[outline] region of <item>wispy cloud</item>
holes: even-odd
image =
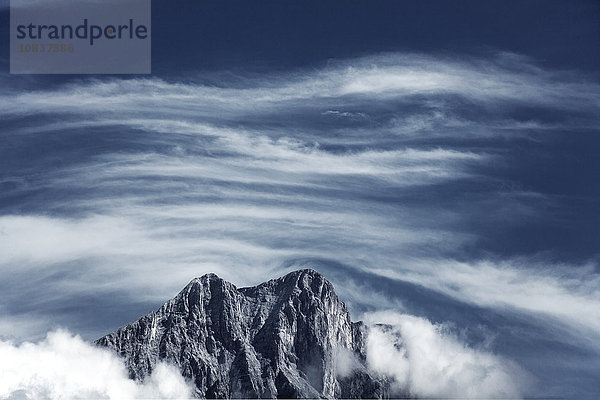
[[[598,85],[568,72],[548,71],[536,66],[528,60],[511,54],[503,54],[492,60],[468,59],[461,61],[418,55],[405,55],[389,54],[341,63],[310,74],[281,75],[248,79],[245,87],[217,87],[199,84],[169,82],[157,79],[140,79],[91,81],[84,87],[73,85],[49,92],[16,93],[0,100],[4,114],[17,115],[35,111],[78,113],[108,112],[146,115],[167,114],[192,117],[231,118],[244,115],[274,114],[292,109],[317,110],[326,115],[333,109],[351,115],[346,109],[368,104],[373,101],[389,102],[423,96],[430,104],[442,106],[445,98],[439,96],[455,95],[473,102],[508,106],[512,103],[556,107],[562,110],[594,111],[600,105]],[[366,110],[353,115],[369,116]]]
[[[551,318],[556,322],[561,322],[564,327],[569,326],[576,329],[574,335],[588,344],[597,344],[600,337],[600,278],[595,271],[597,267],[592,264],[579,266],[542,262],[533,258],[524,258],[495,262],[489,260],[470,263],[450,260],[411,260],[393,270],[386,270],[373,267],[369,271],[391,278],[419,284],[458,299],[464,302],[497,309],[505,308]]]
[[[420,286],[458,301],[508,315],[521,312],[544,327],[556,324],[574,332],[555,338],[571,345],[575,335],[587,338],[574,343],[590,349],[600,327],[597,268],[595,262],[557,262],[552,259],[492,253],[509,246],[513,226],[565,223],[560,210],[565,198],[532,185],[529,172],[522,181],[514,177],[518,168],[537,168],[525,163],[531,157],[522,146],[543,153],[562,132],[589,131],[597,127],[600,87],[594,78],[563,71],[549,71],[522,57],[503,53],[485,60],[448,58],[410,54],[389,54],[329,64],[319,70],[261,75],[239,80],[204,75],[193,82],[141,79],[81,80],[55,88],[26,91],[7,85],[0,90],[0,134],[4,145],[0,151],[0,271],[8,278],[0,282],[2,312],[13,319],[32,314],[73,312],[56,306],[85,294],[121,293],[152,306],[172,296],[191,278],[213,271],[238,285],[250,285],[281,274],[290,260],[313,258],[335,260],[353,269]],[[371,285],[349,279],[341,290],[350,302],[397,308],[406,306],[401,293],[362,293]],[[133,313],[107,323],[105,318],[89,331],[99,334],[138,315]],[[44,327],[24,320],[19,336],[39,337]],[[10,336],[10,326],[0,323],[0,335]],[[483,245],[503,238],[495,249]]]

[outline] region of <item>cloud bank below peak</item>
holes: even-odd
[[[371,325],[367,346],[367,360],[371,369],[375,372],[391,378],[396,392],[400,394],[426,398],[520,398],[526,387],[530,385],[531,376],[511,361],[495,355],[483,349],[475,349],[467,346],[439,325],[435,325],[426,319],[390,311],[381,311],[364,314],[365,321]]]
[[[191,398],[193,392],[191,387],[174,367],[162,363],[157,365],[152,374],[144,383],[137,383],[129,379],[125,366],[117,356],[106,350],[98,348],[65,331],[55,331],[48,334],[45,340],[37,343],[23,343],[17,346],[10,342],[0,341],[0,373],[2,377],[0,384],[0,397],[9,399],[24,398],[49,398],[53,399],[72,398],[144,399],[156,398],[167,399]]]

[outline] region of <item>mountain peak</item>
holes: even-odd
[[[294,284],[298,288],[302,290],[308,290],[319,296],[325,291],[335,296],[334,286],[320,273],[313,269],[302,269],[290,273],[281,278],[282,279],[290,284]]]
[[[338,377],[336,355],[340,351],[355,353],[355,360],[364,360],[365,330],[363,325],[352,323],[346,307],[338,298],[331,283],[314,269],[302,269],[253,287],[239,288],[213,274],[207,274],[193,280],[180,293],[157,310],[97,340],[97,344],[113,349],[123,356],[132,378],[142,380],[150,374],[157,362],[165,360],[179,367],[184,377],[194,382],[197,397],[216,398],[245,397],[325,398],[344,397],[383,397],[386,393],[385,385],[365,372],[366,368],[359,366],[350,376]]]
[[[200,277],[199,279],[212,280],[223,280],[216,274],[211,272],[206,274],[205,274]]]
[[[317,278],[328,282],[327,280],[322,274],[315,270],[310,268],[305,268],[292,271],[281,277],[274,279],[268,282],[275,281],[284,281],[288,282],[292,281],[297,281],[307,277],[312,279]],[[210,272],[193,279],[191,283],[195,281],[202,282],[217,281],[221,281],[228,282],[216,274],[212,272]]]
[[[201,282],[220,281],[226,281],[217,275],[217,274],[211,272],[203,275],[199,277],[193,279],[190,283],[195,282]]]
[[[310,268],[303,268],[305,269],[301,269],[295,270],[285,275],[284,278],[287,276],[302,276],[306,275],[314,277],[316,276],[320,277],[324,279],[323,275],[314,269]]]

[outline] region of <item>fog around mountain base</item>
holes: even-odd
[[[389,377],[393,381],[392,390],[410,393],[414,397],[519,398],[522,389],[527,383],[526,373],[510,361],[494,355],[490,352],[469,347],[442,326],[433,324],[426,319],[403,314],[384,311],[364,314],[365,321],[371,325],[367,345],[367,360],[371,372]],[[95,346],[64,330],[49,332],[45,339],[36,343],[26,342],[18,345],[8,341],[0,341],[0,399],[62,399],[85,398],[120,399],[161,399],[192,398],[193,388],[173,366],[163,363],[158,364],[151,376],[142,383],[130,380],[123,362],[116,354]],[[340,357],[340,374],[349,374],[353,369],[353,357]]]

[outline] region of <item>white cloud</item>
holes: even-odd
[[[249,203],[250,194],[236,191],[219,195],[231,199],[227,202],[148,204],[148,196],[118,198],[108,201],[87,200],[94,210],[106,213],[77,218],[64,218],[35,215],[14,215],[0,216],[0,252],[4,255],[0,262],[0,271],[7,276],[21,276],[25,273],[34,273],[34,278],[21,283],[37,289],[35,298],[70,295],[109,290],[123,290],[141,300],[162,301],[173,296],[188,281],[205,273],[214,272],[238,285],[251,285],[281,274],[281,265],[285,260],[306,257],[330,258],[350,262],[372,252],[374,260],[392,251],[428,243],[450,246],[465,239],[457,235],[448,238],[442,233],[425,229],[396,226],[377,209],[357,213],[335,201],[294,195],[261,197]],[[159,184],[153,189],[159,196],[168,195],[172,191]],[[65,272],[58,281],[53,275],[59,271]],[[232,197],[241,195],[246,198],[234,201]],[[365,297],[357,291],[353,298]],[[10,330],[4,332],[0,323],[0,334],[8,334]],[[363,226],[359,232],[354,226]]]
[[[122,115],[137,116],[152,119],[157,113],[180,118],[228,118],[250,114],[257,115],[307,107],[316,107],[320,114],[348,104],[349,97],[366,101],[400,99],[416,95],[435,96],[452,94],[489,104],[507,101],[549,106],[559,106],[564,109],[593,111],[600,103],[598,84],[579,79],[564,71],[546,71],[521,58],[500,56],[486,61],[472,60],[461,61],[413,54],[386,54],[353,60],[318,71],[302,74],[273,76],[259,79],[248,79],[248,88],[224,88],[194,84],[171,83],[156,79],[108,80],[64,87],[53,91],[41,91],[0,96],[0,103],[3,114],[13,115],[35,112],[62,112],[72,115],[84,113],[90,117]]]
[[[350,376],[352,372],[358,368],[360,362],[357,357],[353,352],[348,349],[341,347],[335,349],[333,355],[335,372],[338,377],[342,378]]]
[[[564,327],[568,326],[575,329],[575,335],[581,340],[597,344],[600,337],[600,279],[593,264],[580,266],[574,265],[563,265],[525,258],[499,261],[486,260],[470,262],[461,262],[453,260],[424,258],[417,260],[412,260],[394,270],[374,267],[368,271],[388,277],[418,284],[453,297],[467,303],[499,309],[510,309],[528,313],[532,315],[550,317],[561,322]]]
[[[396,393],[428,398],[518,398],[528,381],[527,374],[514,363],[486,351],[469,347],[462,343],[440,325],[435,325],[423,318],[392,312],[377,312],[365,314],[365,320],[371,325],[367,345],[367,360],[370,368],[377,373],[393,378]],[[375,324],[387,324],[382,326]]]
[[[65,298],[83,293],[125,292],[136,300],[158,302],[171,297],[192,278],[213,271],[238,285],[250,285],[281,274],[285,260],[309,257],[329,259],[436,290],[463,301],[502,310],[520,309],[534,316],[545,316],[597,336],[600,305],[597,277],[578,268],[562,276],[571,266],[549,265],[547,269],[514,267],[512,261],[463,263],[444,258],[476,240],[476,232],[467,231],[470,214],[493,209],[501,222],[522,220],[538,213],[539,198],[527,198],[527,208],[502,193],[486,192],[484,207],[465,194],[460,211],[433,189],[440,184],[483,182],[491,188],[498,182],[482,168],[504,163],[505,147],[496,152],[480,139],[516,129],[521,138],[530,130],[561,129],[561,122],[515,121],[499,112],[506,104],[576,110],[586,125],[596,123],[600,89],[596,82],[561,71],[542,70],[526,59],[502,56],[485,61],[461,61],[414,55],[393,54],[348,61],[317,71],[247,79],[247,87],[166,82],[159,79],[111,79],[81,81],[54,89],[16,92],[8,85],[0,89],[0,119],[23,120],[1,134],[21,147],[29,143],[39,152],[38,138],[62,145],[47,154],[66,152],[64,160],[47,162],[43,150],[30,166],[36,173],[16,168],[3,171],[3,182],[19,183],[1,194],[20,199],[8,215],[0,216],[0,272],[7,277],[30,273],[17,290],[6,284],[0,307],[22,322],[18,333],[22,338],[35,337],[49,328],[24,316],[29,308],[17,305],[35,300],[43,308],[43,300]],[[365,286],[351,283],[339,292],[352,302],[401,309],[397,299],[365,291]],[[475,107],[489,107],[491,119],[474,112],[462,115],[444,101],[448,95],[462,97]],[[11,334],[11,324],[0,322],[0,335]],[[102,127],[121,136],[103,138]],[[310,119],[308,127],[292,125]],[[436,141],[445,135],[453,140]]]
[[[87,398],[122,399],[180,399],[192,397],[192,390],[179,373],[176,368],[163,363],[158,364],[151,375],[142,383],[137,383],[129,379],[125,366],[119,358],[108,350],[96,347],[65,331],[56,331],[48,334],[46,339],[37,343],[23,343],[17,346],[10,342],[0,340],[0,398],[5,399],[17,398],[38,399],[64,399]]]
[[[5,215],[0,217],[0,252],[3,256],[0,264],[37,262],[49,265],[57,262],[73,260],[81,257],[110,256],[126,250],[119,244],[126,238],[131,239],[140,234],[130,222],[110,217],[91,217],[84,220],[70,219],[64,219],[30,215],[26,216]]]
[[[38,315],[34,316],[26,315],[14,316],[9,313],[5,306],[0,305],[0,341],[4,340],[6,341],[11,340],[22,341],[24,337],[33,340],[39,340],[43,338],[50,327],[50,329],[54,327],[54,322],[52,316],[42,316]]]
[[[367,347],[368,368],[373,372],[394,378],[395,391],[422,397],[517,398],[528,380],[526,373],[513,363],[488,352],[467,347],[440,326],[434,325],[424,319],[392,312],[378,312],[365,314],[365,319],[371,326]],[[142,384],[130,380],[122,360],[108,350],[96,347],[65,331],[56,331],[48,334],[45,340],[35,343],[26,342],[19,345],[0,340],[0,398],[59,399],[89,398],[124,399],[172,399],[192,398],[192,386],[184,380],[175,367],[162,363],[158,364],[151,375]],[[356,368],[357,361],[354,355],[340,350],[335,355],[337,375],[346,376]],[[376,323],[389,324],[387,328],[377,327]]]

